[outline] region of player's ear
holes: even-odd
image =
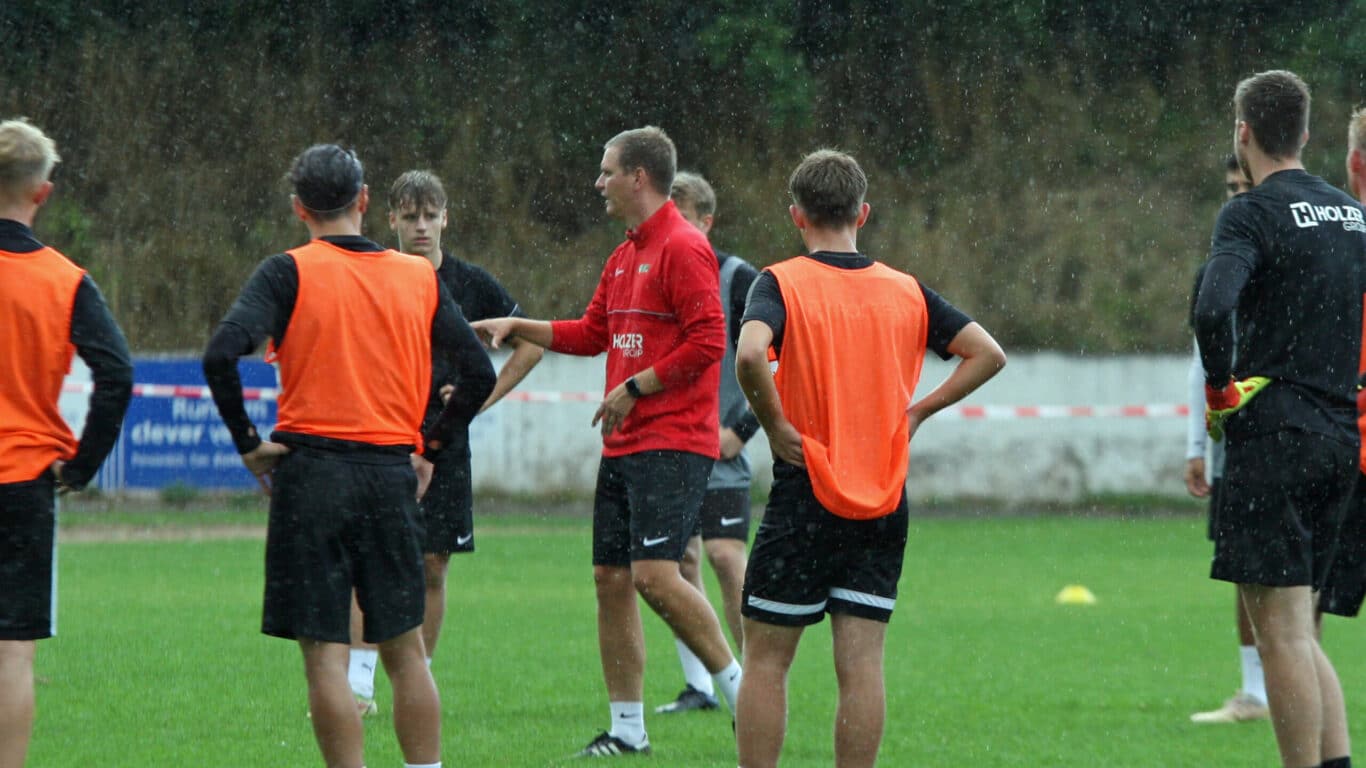
[[[369,197],[368,186],[363,184],[357,199],[357,208],[359,213],[363,214],[368,210]]]
[[[795,204],[789,205],[789,212],[792,220],[797,229],[804,230],[807,226],[807,220],[804,211]]]
[[[291,195],[291,206],[297,218],[303,221],[307,222],[309,218],[307,209],[301,202],[296,195]]]
[[[51,194],[54,188],[53,182],[49,180],[45,180],[36,187],[32,201],[37,206],[42,206],[47,200]]]
[[[856,223],[856,228],[862,228],[869,218],[871,207],[869,203],[865,202],[861,204]]]

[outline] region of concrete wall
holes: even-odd
[[[1184,495],[1181,473],[1184,462],[1185,420],[1181,417],[1007,418],[963,419],[944,414],[927,422],[914,438],[908,487],[913,499],[983,498],[1008,502],[1073,501],[1090,494],[1125,493]],[[600,449],[599,433],[589,425],[598,403],[590,402],[504,402],[478,418],[472,426],[475,486],[482,489],[534,493],[571,489],[588,493],[593,489]],[[1185,356],[1081,357],[1050,354],[1013,354],[1005,370],[965,402],[973,406],[1176,405],[1184,402],[1189,358]],[[604,359],[572,358],[549,353],[519,389],[524,392],[603,392]],[[771,456],[762,432],[749,444],[761,484],[771,479]],[[925,364],[919,395],[934,387],[948,374],[951,365],[933,356]]]

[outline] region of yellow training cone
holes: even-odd
[[[1066,585],[1057,595],[1055,600],[1058,604],[1081,605],[1090,605],[1096,603],[1097,600],[1094,594],[1087,588],[1081,585]]]

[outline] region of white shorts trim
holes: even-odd
[[[894,609],[896,602],[895,598],[888,598],[842,588],[832,588],[830,592],[830,598],[846,602],[874,607],[889,611]]]
[[[750,595],[747,600],[749,606],[771,613],[796,616],[809,615],[822,613],[827,605],[825,600],[815,604],[800,605],[778,602]]]

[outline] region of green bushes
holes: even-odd
[[[361,2],[226,4],[184,0],[176,4],[34,2],[0,10],[0,42],[29,54],[0,60],[0,116],[27,115],[56,137],[64,157],[57,196],[38,222],[38,234],[89,268],[107,292],[136,349],[198,349],[258,260],[306,237],[289,213],[282,175],[294,154],[312,142],[338,140],[356,146],[367,166],[373,200],[366,231],[389,243],[384,202],[389,180],[410,167],[431,167],[445,177],[452,200],[448,245],[499,275],[534,316],[566,316],[582,311],[621,226],[606,220],[593,185],[603,141],[622,129],[650,122],[664,126],[679,144],[681,165],[709,175],[721,197],[715,243],[765,265],[800,248],[786,219],[785,175],[805,151],[834,144],[857,154],[871,173],[874,216],[860,243],[872,254],[915,273],[988,326],[1010,347],[1097,353],[1182,350],[1187,293],[1221,198],[1219,161],[1229,142],[1229,98],[1237,78],[1273,66],[1302,66],[1317,94],[1309,168],[1340,182],[1343,126],[1366,76],[1353,21],[1366,18],[1366,0],[1279,4],[1219,2],[1139,3],[849,0],[778,7],[753,0],[459,4],[425,15],[416,5]]]

